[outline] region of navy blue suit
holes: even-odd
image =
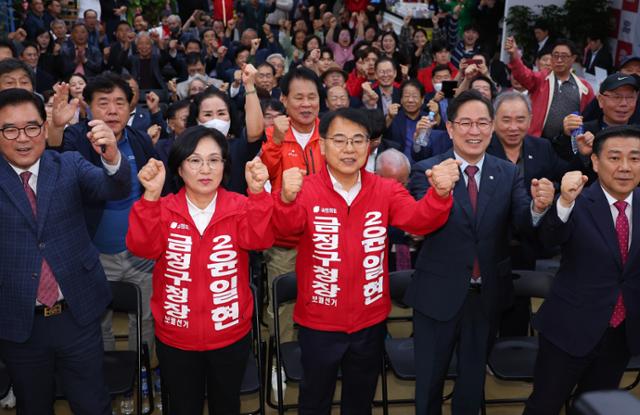
[[[111,299],[110,289],[96,249],[91,242],[83,213],[85,200],[115,200],[126,196],[130,190],[130,167],[123,159],[117,173],[110,177],[102,169],[92,165],[76,152],[61,154],[46,150],[40,159],[36,197],[38,217],[34,217],[20,178],[4,158],[0,158],[0,270],[0,354],[9,368],[19,402],[19,412],[38,414],[52,413],[54,372],[62,378],[66,394],[70,400],[79,401],[85,400],[83,413],[110,413],[108,394],[101,395],[99,390],[105,390],[102,377],[92,380],[87,378],[102,375],[102,344],[99,321]],[[68,306],[68,311],[53,317],[36,316],[34,310],[43,258],[47,260]],[[89,358],[97,363],[86,363]],[[106,412],[103,407],[106,398]]]
[[[634,190],[631,208],[631,224],[630,246],[626,262],[623,266],[611,209],[598,180],[579,194],[567,222],[563,223],[558,217],[555,204],[540,224],[540,238],[547,246],[560,245],[562,249],[562,261],[549,294],[533,320],[533,325],[540,333],[540,350],[535,372],[534,391],[527,405],[526,414],[557,413],[577,383],[579,393],[591,390],[617,388],[630,355],[640,355],[640,189]],[[609,324],[619,293],[623,296],[627,316],[620,326],[612,328]]]
[[[381,145],[381,152],[389,148],[394,148],[401,152],[405,153],[406,141],[405,142],[406,132],[406,126],[408,118],[402,109],[401,109],[393,121],[383,134],[383,139]],[[414,162],[420,161],[446,152],[452,147],[452,142],[446,131],[440,130],[432,130],[429,140],[429,145],[422,148],[419,152],[415,152],[412,147],[411,155]],[[422,111],[417,117],[428,116],[427,112]]]
[[[417,379],[416,388],[416,414],[441,414],[443,382],[452,352],[457,347],[459,371],[452,402],[453,414],[477,414],[482,400],[486,359],[489,345],[494,335],[497,318],[502,310],[510,305],[513,295],[508,235],[513,224],[523,232],[532,230],[531,200],[515,165],[485,153],[479,185],[476,214],[474,216],[463,174],[454,189],[454,204],[447,222],[441,229],[426,236],[416,262],[416,272],[405,297],[405,303],[414,308],[414,329]],[[454,155],[451,150],[445,153],[417,163],[413,166],[409,190],[416,199],[422,198],[429,187],[424,171]],[[478,259],[482,279],[481,292],[477,289],[469,290],[474,258]]]
[[[161,110],[154,114],[151,114],[149,110],[145,108],[141,105],[137,105],[133,121],[131,127],[138,130],[142,133],[146,134],[148,129],[152,125],[159,125],[163,130],[166,129],[166,124],[163,118]]]

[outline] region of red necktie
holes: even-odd
[[[44,305],[51,307],[57,301],[58,295],[58,285],[52,272],[46,260],[43,258],[41,269],[41,274],[37,294],[37,300]],[[25,192],[30,203],[35,218],[37,214],[36,203],[36,195],[28,182],[32,174],[33,173],[27,171],[20,174]]]
[[[477,184],[475,179],[475,175],[479,169],[477,166],[469,165],[465,168],[465,173],[468,178],[467,185],[468,193],[473,212],[475,216],[477,206],[478,190]],[[472,274],[472,278],[474,281],[480,279],[480,270],[479,263],[477,257],[474,260]]]
[[[625,265],[628,255],[629,227],[628,219],[625,212],[627,204],[625,201],[618,201],[613,204],[618,210],[618,214],[615,225],[622,262],[623,267]],[[617,300],[610,322],[610,327],[618,327],[624,320],[626,316],[626,311],[623,300],[622,293],[620,293]]]

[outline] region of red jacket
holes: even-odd
[[[304,178],[302,190],[293,203],[287,204],[281,201],[280,193],[275,193],[273,221],[275,233],[300,235],[296,265],[298,294],[294,312],[294,320],[302,326],[318,330],[352,333],[386,320],[391,307],[388,284],[387,255],[387,227],[391,225],[414,234],[425,234],[435,231],[447,221],[452,204],[452,197],[441,198],[431,189],[421,201],[415,201],[405,188],[394,180],[382,178],[361,169],[362,188],[350,207],[340,195],[334,191],[326,166],[318,174]]]
[[[218,349],[240,340],[251,330],[253,310],[252,294],[249,285],[248,262],[248,250],[261,250],[271,246],[274,241],[270,223],[273,207],[272,198],[265,192],[247,197],[218,188],[214,216],[201,237],[188,211],[184,187],[178,194],[166,196],[155,203],[142,198],[134,204],[130,214],[126,243],[129,250],[136,255],[155,260],[151,306],[155,322],[155,334],[163,343],[179,349],[200,351]]]
[[[353,69],[349,74],[346,82],[345,87],[348,91],[349,95],[353,97],[361,98],[363,92],[362,88],[362,84],[367,81],[367,77],[359,75],[357,69]]]
[[[419,82],[421,82],[425,89],[425,93],[431,93],[435,92],[432,82],[433,69],[438,65],[434,62],[433,64],[428,67],[419,70],[417,74],[417,78]],[[453,63],[449,62],[448,66],[451,72],[451,79],[453,79],[458,75],[458,70]]]
[[[551,103],[556,85],[555,77],[551,71],[535,72],[525,66],[520,58],[514,58],[508,65],[512,72],[512,77],[520,83],[528,90],[533,110],[531,124],[528,133],[537,137],[541,137],[544,126]],[[580,97],[580,103],[579,108],[581,113],[594,97],[593,91],[588,82],[572,73],[571,75],[575,80],[578,86]],[[546,137],[550,139],[554,137]]]
[[[261,159],[268,168],[272,189],[280,189],[282,185],[282,172],[293,167],[298,167],[310,174],[316,173],[325,163],[323,155],[321,153],[319,142],[320,137],[319,132],[319,119],[316,119],[314,130],[310,139],[304,149],[299,144],[293,134],[291,128],[287,131],[281,144],[276,144],[273,140],[273,127],[267,128],[265,132],[266,140],[262,146],[262,150]],[[297,243],[297,238],[290,235],[282,235],[276,239],[275,245],[280,247],[293,248]]]

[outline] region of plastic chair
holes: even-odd
[[[405,337],[403,338],[387,338],[385,341],[385,349],[384,368],[382,378],[382,389],[384,414],[388,413],[388,405],[393,404],[411,404],[415,403],[415,399],[394,399],[390,400],[388,396],[387,367],[391,369],[395,376],[399,379],[407,381],[416,381],[414,346],[414,341],[413,337]],[[415,270],[405,270],[393,272],[389,274],[389,286],[391,299],[395,306],[407,309],[409,308],[403,301],[406,290],[412,279]],[[454,380],[457,376],[457,363],[454,351],[447,373],[446,380]],[[391,317],[387,319],[387,324],[400,320],[399,318]],[[449,399],[452,395],[446,395],[443,400]],[[408,320],[412,321],[411,317]]]
[[[533,381],[534,368],[538,350],[538,338],[534,336],[524,336],[520,337],[509,337],[496,339],[488,359],[488,364],[491,370],[498,379],[506,381],[522,381],[529,382]],[[550,290],[554,274],[548,272],[519,270],[514,270],[514,289],[517,296],[533,298],[545,298]],[[485,400],[486,404],[524,403],[528,398],[504,398],[498,399]]]
[[[252,394],[257,392],[259,395],[259,407],[255,410],[242,414],[264,414],[264,389],[262,381],[263,377],[262,350],[262,344],[260,328],[259,306],[260,302],[258,298],[256,286],[251,285],[254,304],[254,311],[252,333],[252,352],[248,354],[248,359],[244,375],[241,386],[241,394]]]
[[[601,391],[589,392],[582,395],[575,401],[574,410],[576,415],[636,415],[640,413],[640,401],[628,392],[616,390],[610,391]]]

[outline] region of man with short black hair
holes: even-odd
[[[458,164],[451,158],[423,173],[433,186],[424,199],[416,203],[400,183],[371,174],[364,169],[369,153],[370,123],[364,111],[346,108],[327,114],[320,123],[320,148],[326,160],[318,174],[305,177],[302,169],[293,167],[284,171],[282,190],[274,193],[273,224],[277,234],[294,235],[300,238],[296,266],[298,293],[293,319],[300,325],[298,339],[301,350],[301,363],[305,375],[300,387],[299,414],[326,414],[330,412],[339,369],[342,374],[341,413],[346,414],[370,414],[384,349],[385,321],[391,308],[386,258],[387,246],[387,226],[392,225],[414,234],[423,234],[436,231],[446,220],[452,203],[451,191],[459,177]]]
[[[76,22],[72,27],[70,40],[62,45],[60,53],[64,64],[63,74],[66,78],[75,73],[80,73],[89,78],[97,75],[101,72],[103,59],[101,50],[89,44],[89,34],[85,25],[83,22]]]
[[[531,230],[553,201],[554,189],[552,182],[545,178],[536,179],[526,186],[515,165],[485,153],[493,131],[494,112],[490,102],[477,91],[471,90],[462,93],[449,103],[446,127],[454,147],[448,152],[414,164],[409,188],[416,199],[421,199],[430,187],[422,172],[445,159],[454,157],[460,165],[462,179],[457,184],[453,192],[454,204],[446,224],[435,233],[426,236],[416,262],[416,272],[405,296],[405,303],[413,308],[416,370],[416,415],[441,414],[444,381],[453,351],[457,350],[458,377],[455,384],[452,401],[452,413],[478,415],[483,400],[486,360],[495,334],[500,313],[511,304],[513,292],[509,244],[509,233],[513,224],[521,231]],[[533,200],[528,195],[526,189],[530,189]]]
[[[587,37],[587,49],[584,58],[583,65],[585,72],[590,74],[595,75],[595,68],[598,67],[607,71],[609,75],[614,69],[613,59],[609,50],[605,42],[607,39],[597,34],[592,34]]]
[[[0,227],[0,275],[3,281],[0,296],[0,357],[8,368],[17,401],[17,412],[26,415],[53,414],[56,386],[61,387],[74,413],[111,415],[111,402],[105,382],[100,320],[111,299],[111,291],[88,232],[85,216],[87,205],[125,197],[131,189],[130,165],[122,158],[113,133],[104,121],[91,120],[84,140],[97,161],[94,166],[76,152],[60,154],[46,149],[48,125],[43,101],[31,92],[16,88],[0,91]]]
[[[24,47],[20,55],[20,60],[27,64],[33,73],[35,80],[35,89],[38,93],[42,93],[47,90],[51,90],[56,82],[55,78],[45,70],[38,67],[38,63],[40,55],[40,50],[39,45],[35,42],[27,41],[23,43]]]
[[[539,232],[540,238],[546,246],[562,246],[562,262],[544,302],[534,316],[532,324],[539,334],[539,348],[534,374],[533,390],[524,410],[525,415],[557,415],[570,397],[594,390],[617,389],[631,356],[640,354],[640,271],[640,228],[637,224],[640,211],[640,129],[631,126],[609,127],[596,134],[591,159],[599,180],[583,190],[588,178],[579,171],[568,172],[562,179],[560,196],[542,221]]]
[[[474,24],[470,24],[464,27],[462,40],[457,43],[451,55],[451,61],[455,66],[459,68],[462,59],[467,57],[472,56],[480,51],[479,37],[480,37],[478,28]]]

